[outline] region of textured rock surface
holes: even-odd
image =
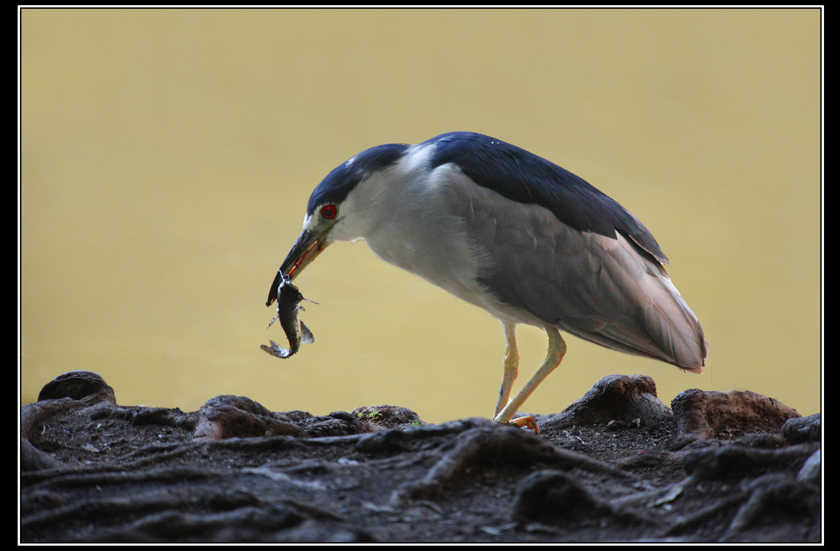
[[[21,410],[21,542],[548,542],[560,541],[765,542],[821,542],[821,430],[819,414],[803,418],[779,402],[751,392],[718,393],[689,390],[676,397],[670,409],[658,400],[653,379],[639,375],[606,377],[561,414],[537,415],[541,435],[479,419],[465,419],[438,425],[425,424],[413,411],[394,406],[365,407],[318,417],[302,411],[272,412],[246,397],[222,396],[211,399],[197,412],[116,405],[113,390],[94,372],[69,372],[46,385],[39,401]]]

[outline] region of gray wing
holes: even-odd
[[[620,351],[659,359],[693,371],[700,371],[707,353],[707,345],[698,320],[673,285],[661,264],[651,255],[618,232],[612,237],[571,228],[542,206],[511,201],[490,190],[473,186],[456,186],[461,194],[468,194],[470,209],[460,212],[476,245],[485,250],[490,260],[484,273],[479,274],[479,281],[503,303],[526,312],[542,321],[597,344]]]

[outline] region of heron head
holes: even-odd
[[[310,197],[302,230],[276,275],[268,295],[267,305],[271,305],[277,298],[277,289],[283,279],[292,280],[331,243],[336,240],[351,241],[362,236],[357,227],[364,224],[365,212],[365,201],[358,198],[353,193],[361,183],[380,173],[403,156],[408,146],[404,144],[387,144],[365,150],[332,170],[313,191]]]

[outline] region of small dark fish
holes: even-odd
[[[291,284],[285,276],[280,276],[282,280],[278,287],[277,306],[277,315],[269,324],[269,328],[278,318],[288,340],[290,348],[288,350],[281,347],[274,341],[270,340],[271,346],[261,345],[261,349],[273,356],[284,359],[290,357],[298,351],[301,343],[310,343],[314,342],[313,334],[298,317],[298,312],[304,309],[300,305],[301,301],[305,300],[298,288]]]

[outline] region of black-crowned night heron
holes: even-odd
[[[662,267],[669,262],[646,227],[623,207],[576,175],[526,150],[478,133],[452,132],[415,144],[386,144],[367,149],[334,169],[311,193],[301,233],[271,284],[267,305],[276,300],[283,273],[293,280],[331,242],[363,239],[378,258],[419,276],[500,319],[506,339],[503,377],[494,420],[506,424],[545,377],[559,365],[567,349],[560,330],[611,349],[668,362],[684,370],[700,373],[709,350],[700,324]],[[515,397],[509,399],[519,362],[514,326],[521,323],[543,328],[548,336],[548,352],[543,364]],[[512,420],[519,425],[535,426],[530,419]]]

